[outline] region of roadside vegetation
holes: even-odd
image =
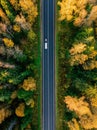
[[[95,0],[58,0],[58,4],[57,9],[58,9],[57,24],[57,75],[57,130],[96,130],[97,128],[97,1]]]
[[[33,130],[31,129],[36,130],[40,129],[40,67],[41,69],[40,62],[40,34],[38,33],[40,29],[39,17],[39,13],[40,1],[36,0],[0,0],[0,129],[4,130],[8,129],[19,130],[28,130],[26,129]]]

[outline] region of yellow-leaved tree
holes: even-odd
[[[62,20],[73,21],[73,24],[76,26],[80,26],[84,24],[91,25],[94,20],[97,19],[97,9],[96,0],[91,1],[89,0],[61,0],[63,1],[59,1],[58,4],[60,7],[59,16],[59,20],[62,21]],[[87,8],[87,6],[90,4],[91,11],[88,11]]]
[[[79,119],[79,121],[75,118],[74,118],[70,121],[67,123],[70,129],[71,130],[79,130],[79,128],[80,126],[86,130],[89,129],[97,128],[97,100],[95,103],[95,101],[97,98],[96,99],[94,98],[91,99],[91,107],[90,109],[90,105],[87,101],[83,101],[85,100],[85,97],[75,98],[77,97],[66,96],[64,102],[65,102],[67,106],[70,111],[74,111],[77,115]],[[96,107],[96,112],[94,112],[94,107]]]

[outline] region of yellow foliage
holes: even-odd
[[[10,0],[11,4],[13,5],[16,10],[19,10],[17,9],[21,8],[20,14],[16,16],[15,20],[13,21],[16,22],[18,24],[24,29],[30,30],[33,23],[34,23],[36,16],[37,18],[38,12],[37,5],[34,0],[26,0],[28,1],[24,0],[18,0],[20,1]],[[25,16],[26,13],[26,18]]]
[[[2,39],[4,43],[7,47],[13,47],[14,45],[14,43],[11,39],[5,38]]]
[[[35,80],[31,77],[28,77],[28,79],[25,79],[22,86],[21,86],[24,90],[28,91],[32,90],[30,91],[36,90],[36,84]]]
[[[66,19],[70,21],[72,18],[72,13],[74,9],[75,11],[76,6],[74,6],[75,2],[76,1],[71,0],[73,1],[69,0],[62,0],[62,2],[60,2],[59,0],[58,5],[61,7],[59,12],[60,16],[59,20],[63,20]],[[68,17],[69,15],[69,19]]]
[[[94,48],[94,46],[92,46],[88,47],[86,44],[82,43],[78,43],[76,44],[77,43],[73,44],[73,47],[69,50],[70,54],[70,61],[69,59],[71,66],[76,65],[77,65],[81,64],[84,69],[87,70],[92,70],[96,68],[97,68],[97,59],[96,61],[97,52]],[[89,37],[89,40],[87,37],[88,42],[89,41],[93,40],[93,37]],[[88,49],[89,54],[84,54],[85,50],[86,52]]]
[[[93,51],[89,54],[89,58],[93,59],[93,58],[97,56],[97,52],[96,49],[95,51],[93,47]]]
[[[91,103],[92,106],[97,107],[97,97],[92,98],[90,99]]]
[[[24,17],[22,13],[19,15],[17,15],[14,21],[15,23],[16,21],[17,25],[19,25],[21,28],[29,30],[31,29],[31,24],[27,22],[25,17]]]
[[[92,61],[88,61],[88,62],[83,64],[83,68],[86,70],[92,70],[96,68],[97,68],[97,60],[90,60]]]
[[[79,44],[74,44],[72,48],[71,48],[69,52],[70,52],[71,55],[73,55],[84,52],[86,49],[86,44],[82,43],[77,43]]]
[[[28,1],[24,0],[20,0],[19,3],[21,7],[22,11],[28,15],[26,18],[28,22],[32,24],[37,16],[38,14],[37,10],[37,6],[34,2],[33,0],[26,0]]]
[[[91,116],[91,112],[89,106],[89,104],[85,101],[84,100],[85,97],[82,97],[78,99],[70,96],[66,96],[64,101],[67,105],[67,106],[69,109],[70,110],[75,112],[78,116],[82,116],[86,114],[90,116]]]
[[[20,103],[22,104],[18,104],[20,105],[16,108],[15,113],[18,117],[24,117],[25,116],[24,112],[25,108],[25,104],[24,103]]]
[[[88,60],[88,56],[85,54],[75,54],[77,55],[71,56],[70,61],[71,66],[80,64],[84,64],[86,60],[87,61]]]
[[[79,130],[79,123],[80,125],[80,126],[86,130],[86,129],[90,129],[97,128],[97,109],[94,108],[97,108],[97,96],[96,98],[92,98],[90,99],[91,105],[91,107],[94,113],[92,113],[89,107],[89,103],[88,103],[85,101],[84,100],[85,97],[82,97],[78,99],[76,98],[74,98],[70,96],[66,96],[64,102],[68,105],[66,106],[70,109],[69,110],[73,111],[78,115],[79,119],[79,121],[75,120],[77,119],[72,119],[72,120],[68,122],[68,127],[69,125],[70,130]],[[95,112],[96,109],[96,114]]]
[[[31,27],[34,22],[36,17],[37,17],[38,13],[37,5],[35,1],[36,0],[9,0],[10,4],[11,2],[12,8],[13,8],[17,11],[21,12],[19,13],[21,14],[17,15],[14,22],[19,23],[20,23],[23,28],[24,26],[24,29],[28,29],[27,28],[31,29]],[[5,14],[3,10],[2,9],[1,7],[0,10],[0,15],[3,21],[4,19],[4,22],[9,22],[8,18],[6,17],[9,16],[11,16],[12,15],[8,8],[8,6],[5,1],[1,0],[2,5],[6,8],[5,11],[7,15],[7,16]],[[25,16],[26,13],[26,18]],[[28,23],[28,27],[27,25]]]
[[[71,122],[70,120],[68,123],[68,127],[69,125],[70,130],[80,130],[79,125],[76,119],[74,117]]]
[[[5,108],[1,108],[0,111],[0,124],[8,117],[11,115],[11,111],[9,109]]]
[[[96,20],[97,16],[97,5],[94,4],[96,4],[95,0],[91,1],[92,0],[61,0],[63,1],[59,1],[58,4],[60,6],[59,15],[60,15],[59,18],[60,21],[65,20],[69,21],[73,21],[74,26],[80,26],[84,24],[89,25],[91,25],[94,20]],[[92,8],[90,12],[90,14],[86,9],[86,7],[88,4],[92,6]]]
[[[14,91],[11,95],[11,99],[15,99],[17,96],[17,91]]]
[[[88,97],[92,98],[97,97],[97,86],[92,87],[94,86],[90,87],[86,89],[85,88],[85,93]]]
[[[20,32],[21,30],[20,26],[18,25],[13,25],[13,30],[17,32]]]
[[[58,4],[61,8],[59,12],[60,16],[60,20],[64,20],[64,19],[68,20],[68,15],[69,17],[70,15],[71,19],[69,19],[69,21],[72,20],[74,15],[76,16],[77,15],[81,12],[82,12],[82,16],[81,14],[82,18],[86,17],[87,13],[85,9],[85,11],[83,11],[88,2],[88,0],[62,0],[62,2],[58,2]]]
[[[71,56],[70,61],[71,66],[80,64],[84,64],[84,62],[88,60],[88,55],[82,53],[87,49],[86,46],[87,48],[86,44],[82,43],[78,43],[80,44],[74,44],[73,46],[69,51]]]

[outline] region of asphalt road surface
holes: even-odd
[[[43,130],[55,130],[55,68],[55,52],[54,48],[55,50],[55,0],[42,0],[42,73],[42,98],[42,124]]]

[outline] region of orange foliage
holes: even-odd
[[[80,122],[79,122],[83,128],[87,130],[88,128],[89,130],[95,128],[97,129],[97,115],[92,115],[91,117],[87,117],[86,115],[86,117],[82,117],[80,118]]]
[[[97,97],[92,98],[90,99],[91,103],[92,106],[97,107]]]
[[[81,116],[86,114],[90,116],[91,114],[90,107],[89,109],[89,104],[88,103],[84,101],[85,97],[82,97],[78,99],[70,96],[66,96],[64,102],[68,105],[66,106],[70,109],[68,110],[75,111],[77,115]]]
[[[1,108],[0,111],[0,124],[8,117],[11,115],[11,112],[8,108],[4,107],[5,108]]]
[[[0,16],[3,22],[5,22],[7,25],[9,22],[9,20],[6,15],[0,7]]]
[[[18,117],[24,117],[26,115],[24,114],[25,104],[24,103],[20,103],[22,104],[18,104],[20,105],[16,108],[15,113]]]
[[[70,129],[71,130],[80,130],[79,125],[76,119],[74,117],[71,122],[70,120],[68,123],[67,123]]]

